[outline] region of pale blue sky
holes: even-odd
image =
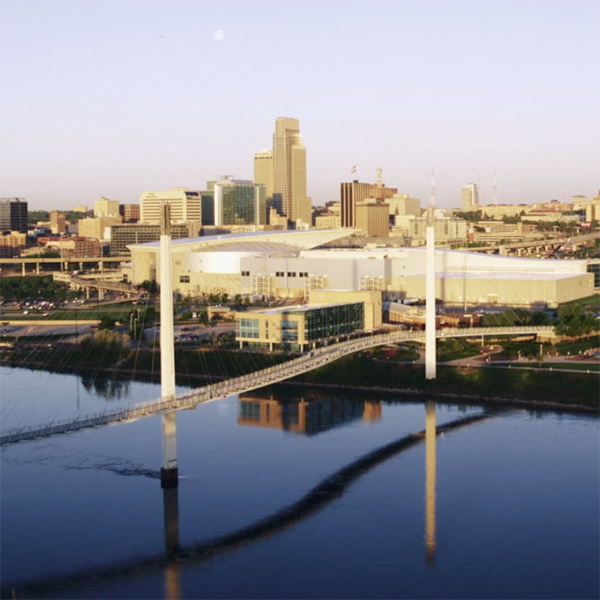
[[[138,202],[141,191],[179,186],[204,190],[205,182],[224,174],[251,179],[253,152],[271,147],[275,117],[298,117],[307,153],[308,191],[316,205],[338,197],[340,181],[375,181],[375,168],[382,167],[384,183],[428,202],[431,168],[435,168],[438,207],[460,206],[460,187],[469,182],[481,183],[482,203],[492,203],[493,166],[496,162],[498,203],[537,202],[579,194],[594,196],[600,188],[600,2],[596,0],[411,0],[133,1],[0,1],[0,196],[27,197],[30,209],[68,209],[79,203],[90,207],[100,195],[126,203]],[[225,35],[219,42],[213,34],[220,29]]]

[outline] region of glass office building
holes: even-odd
[[[0,198],[0,231],[13,231],[23,233],[27,233],[28,217],[28,204],[26,200],[22,198]]]
[[[236,338],[241,348],[246,347],[262,348],[272,350],[282,350],[301,351],[323,345],[330,340],[335,340],[365,329],[365,314],[363,302],[319,305],[306,305],[267,310],[255,313],[237,313],[236,320],[238,325]]]

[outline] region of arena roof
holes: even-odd
[[[360,230],[350,229],[312,229],[308,230],[279,230],[217,235],[170,240],[173,252],[192,251],[199,251],[209,246],[221,246],[225,244],[237,243],[268,242],[281,245],[282,244],[291,246],[294,250],[314,248],[335,240],[351,235]],[[135,251],[144,250],[157,251],[160,245],[159,241],[127,245],[130,249]]]
[[[299,247],[288,244],[266,241],[257,241],[241,240],[235,242],[220,244],[216,248],[211,245],[199,247],[196,251],[203,252],[209,252],[213,251],[224,252],[232,252],[249,253],[256,252],[257,254],[278,255],[298,255],[299,251]]]

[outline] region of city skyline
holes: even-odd
[[[495,170],[498,203],[534,203],[596,195],[600,187],[600,88],[596,34],[600,3],[586,0],[504,1],[290,2],[13,2],[5,0],[0,6],[1,48],[0,82],[5,90],[1,103],[0,197],[25,197],[31,210],[68,209],[80,204],[90,205],[101,196],[125,203],[137,203],[144,189],[200,188],[226,172],[238,179],[252,179],[254,153],[271,145],[274,119],[285,116],[299,120],[307,163],[307,193],[315,206],[339,198],[340,182],[375,182],[377,168],[383,169],[383,183],[428,203],[431,167],[435,167],[437,205],[441,208],[460,207],[461,189],[471,181],[480,187],[480,205],[492,204]]]

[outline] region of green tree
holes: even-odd
[[[537,326],[542,326],[551,325],[553,322],[552,318],[544,311],[535,311],[531,316],[531,324]]]
[[[559,307],[557,314],[557,323],[555,327],[556,333],[560,335],[565,335],[571,337],[575,337],[591,333],[591,332],[600,328],[600,325],[591,312],[578,304],[566,304]]]
[[[137,288],[139,289],[143,288],[150,296],[156,296],[159,292],[159,286],[155,280],[146,280]]]
[[[44,222],[49,221],[49,211],[38,210],[34,211],[28,211],[28,224],[34,224],[40,221]]]
[[[113,329],[115,325],[115,321],[108,315],[102,315],[101,319],[100,317],[100,322],[98,326],[99,330],[111,330]]]
[[[87,334],[83,336],[78,345],[82,356],[88,361],[92,362],[98,366],[106,366],[117,363],[120,360],[129,356],[130,337],[128,335],[105,329],[95,332],[93,335]]]
[[[459,211],[456,214],[457,218],[465,220],[469,222],[477,222],[481,219],[482,215],[482,211],[481,210],[477,211],[465,211],[467,212]]]

